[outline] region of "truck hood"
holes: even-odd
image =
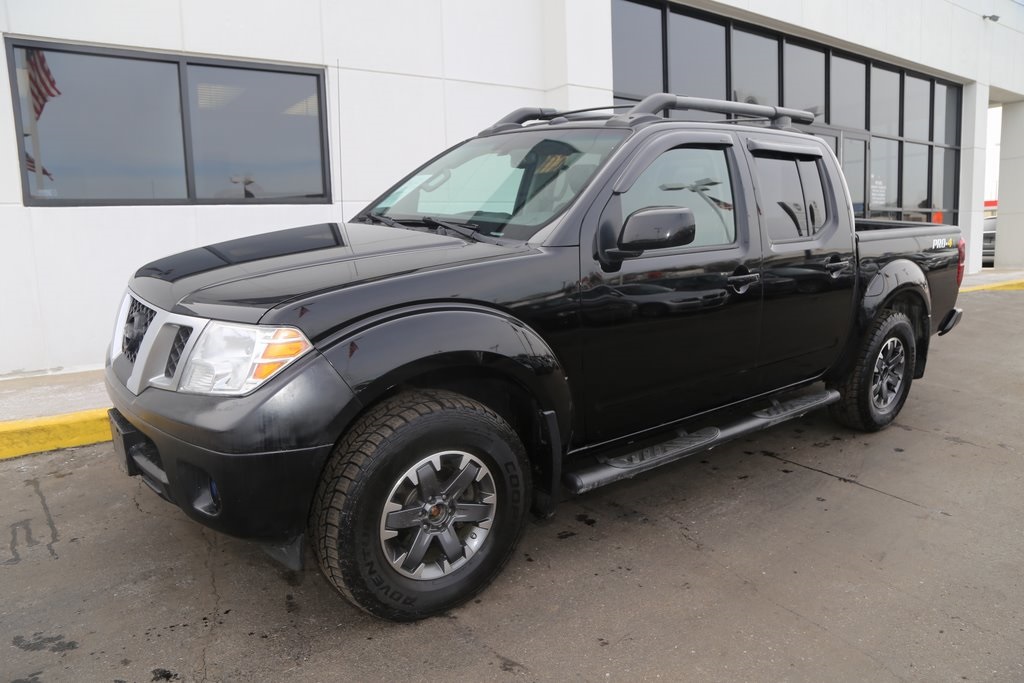
[[[508,246],[472,242],[430,232],[373,225],[324,223],[261,234],[211,245],[175,254],[145,265],[136,272],[129,288],[144,299],[163,309],[182,314],[240,322],[256,323],[272,308],[302,298],[375,280],[393,278],[412,273],[512,255],[520,251],[518,242]]]

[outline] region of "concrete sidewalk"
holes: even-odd
[[[110,406],[103,383],[103,372],[99,370],[68,374],[55,374],[0,380],[0,459],[105,441],[110,439],[106,410]],[[981,272],[966,276],[960,293],[993,290],[1024,289],[1024,270],[986,269]]]

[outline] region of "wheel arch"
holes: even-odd
[[[854,361],[857,352],[873,322],[886,310],[894,310],[904,313],[913,323],[915,335],[916,358],[913,377],[918,380],[923,376],[927,360],[931,326],[931,303],[930,288],[925,274],[918,265],[906,259],[898,259],[888,263],[871,276],[862,289],[864,294],[859,303],[856,326],[838,363],[828,375],[828,379],[834,380],[845,375]]]
[[[410,388],[447,389],[481,402],[502,416],[519,435],[536,470],[546,476],[534,478],[545,482],[550,471],[551,436],[541,413],[547,410],[556,414],[558,448],[564,453],[570,436],[573,408],[568,380],[558,357],[538,333],[523,322],[503,312],[480,306],[453,306],[440,309],[418,308],[393,312],[338,335],[323,352],[355,394],[363,409],[344,425],[343,433],[365,412],[389,397]]]

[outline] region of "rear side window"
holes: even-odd
[[[818,160],[779,156],[756,155],[755,160],[763,205],[762,210],[768,236],[774,242],[811,238],[826,225],[828,214]]]

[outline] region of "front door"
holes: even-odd
[[[744,397],[752,389],[761,313],[760,290],[756,285],[761,247],[755,220],[748,210],[754,202],[741,191],[748,184],[731,143],[708,146],[683,143],[653,154],[629,188],[613,195],[600,216],[600,222],[618,232],[631,212],[650,207],[684,207],[693,210],[697,234],[692,244],[668,249],[653,249],[610,268],[587,246],[581,248],[581,317],[584,330],[584,412],[588,444],[602,442],[668,423]]]

